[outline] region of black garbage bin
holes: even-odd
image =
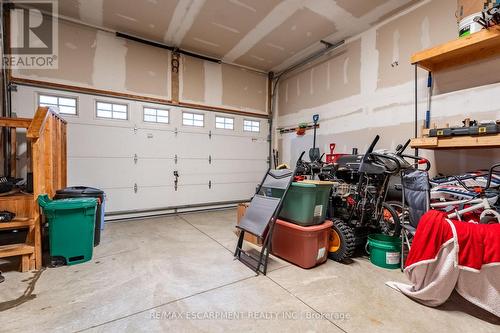
[[[81,186],[76,186],[72,187],[68,187],[63,189],[57,190],[53,200],[72,198],[79,198],[86,197],[99,198],[97,207],[95,224],[94,233],[94,246],[99,245],[100,241],[100,234],[104,224],[105,195],[104,191],[96,188]]]

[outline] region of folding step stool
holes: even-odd
[[[274,225],[283,205],[283,201],[295,176],[295,171],[287,169],[281,170],[273,170],[269,169],[258,188],[237,228],[240,229],[240,233],[236,249],[234,254],[235,258],[242,262],[258,274],[260,272],[266,275],[269,252],[271,248],[271,242]],[[245,231],[264,240],[258,259],[242,249]],[[284,190],[281,197],[272,197],[270,192],[274,189]]]

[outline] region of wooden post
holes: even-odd
[[[12,177],[16,177],[17,171],[17,140],[16,129],[17,128],[14,127],[10,128],[10,176]]]

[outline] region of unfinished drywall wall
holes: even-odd
[[[418,50],[422,50],[445,42],[453,38],[457,37],[456,18],[455,19],[456,0],[434,0],[417,8],[407,15],[402,16],[383,25],[377,30],[377,50],[379,54],[378,81],[377,88],[390,87],[410,81],[413,77],[413,68],[407,65],[412,54]]]
[[[239,67],[227,65],[222,65],[222,76],[223,88],[222,101],[224,105],[239,108],[249,108],[255,110],[265,110],[267,102],[267,77],[265,74],[259,73]]]
[[[61,83],[72,83],[81,84],[87,86],[92,85],[93,62],[95,57],[96,49],[97,30],[66,22],[60,21],[60,25],[58,30],[59,36],[59,47],[58,62],[59,68],[51,70],[39,69],[31,69],[13,70],[12,75],[16,77],[22,77],[43,80],[48,80]]]
[[[243,111],[263,114],[267,114],[267,75],[256,71],[227,64],[219,64],[187,56],[182,56],[180,78],[180,98],[181,102],[193,102],[211,106],[228,108]]]
[[[357,39],[344,48],[336,56],[322,61],[309,68],[307,68],[290,76],[279,85],[279,95],[280,115],[295,113],[301,110],[326,104],[333,101],[349,97],[360,93],[361,85],[360,79],[361,61],[361,40]]]
[[[159,96],[166,96],[169,94],[168,90],[169,86],[168,80],[169,66],[169,52],[163,49],[157,48],[144,48],[143,45],[133,42],[127,42],[126,47],[127,51],[125,59],[126,67],[126,85],[127,89],[142,94],[151,94]]]
[[[89,88],[93,88],[122,93],[129,93],[167,99],[169,98],[169,68],[170,56],[169,51],[118,38],[112,33],[58,19],[59,29],[59,52],[58,57],[59,69],[35,69],[13,70],[12,75],[16,77]]]
[[[180,85],[180,96],[183,101],[189,102],[204,103],[205,87],[205,80],[204,61],[200,59],[192,57],[184,57],[184,55],[181,59],[181,74],[180,79],[183,82]]]
[[[29,79],[86,88],[91,88],[114,92],[131,94],[168,100],[171,96],[171,51],[116,37],[113,33],[59,19],[59,68],[55,70],[32,69],[28,70],[13,70],[12,75],[16,78]],[[182,55],[181,60],[179,78],[180,101],[263,114],[267,114],[267,78],[266,74],[229,65],[210,62]]]
[[[413,67],[409,62],[410,55],[426,47],[431,47],[457,37],[457,29],[455,16],[456,0],[428,0],[420,2],[374,27],[348,40],[346,45],[329,56],[298,73],[294,73],[281,80],[278,95],[277,115],[274,124],[278,127],[296,126],[301,122],[311,122],[313,114],[320,114],[320,126],[318,130],[318,143],[323,152],[328,151],[329,143],[337,143],[337,152],[350,153],[355,146],[362,153],[377,134],[382,137],[377,147],[391,149],[414,135],[414,86]],[[492,59],[435,74],[434,93],[431,106],[432,120],[442,126],[447,123],[459,125],[465,117],[481,120],[500,119],[500,104],[493,102],[500,93],[500,78],[493,68],[500,68],[500,60]],[[421,150],[420,154],[431,159],[433,166],[432,172],[452,173],[487,167],[500,159],[500,154],[493,149],[436,151]],[[356,48],[358,43],[360,56],[359,71],[347,71],[347,81],[358,80],[360,89],[352,89],[350,93],[336,96],[332,90],[325,99],[316,88],[325,84],[325,63],[344,60],[347,53]],[[273,143],[279,149],[284,162],[294,163],[300,152],[309,149],[312,143],[312,132],[308,132],[304,137],[298,137],[293,133],[279,135]],[[425,113],[427,94],[426,84],[427,72],[418,71],[418,128],[420,129]],[[346,76],[337,76],[330,84],[342,84]],[[293,100],[300,93],[301,99]]]

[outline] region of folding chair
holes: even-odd
[[[401,217],[401,261],[401,270],[404,270],[404,263],[405,243],[409,251],[410,249],[412,240],[421,217],[430,209],[430,185],[428,172],[423,170],[413,169],[408,169],[401,172],[402,200],[402,205],[403,209]]]
[[[239,260],[257,273],[261,272],[266,276],[268,259],[271,246],[271,242],[274,225],[282,207],[284,199],[293,180],[296,172],[288,169],[278,170],[271,170],[269,169],[246,210],[245,214],[237,227],[240,231],[239,237],[234,256]],[[243,241],[246,232],[254,235],[264,240],[259,257],[256,257],[243,250]],[[280,197],[276,195],[282,193]]]

